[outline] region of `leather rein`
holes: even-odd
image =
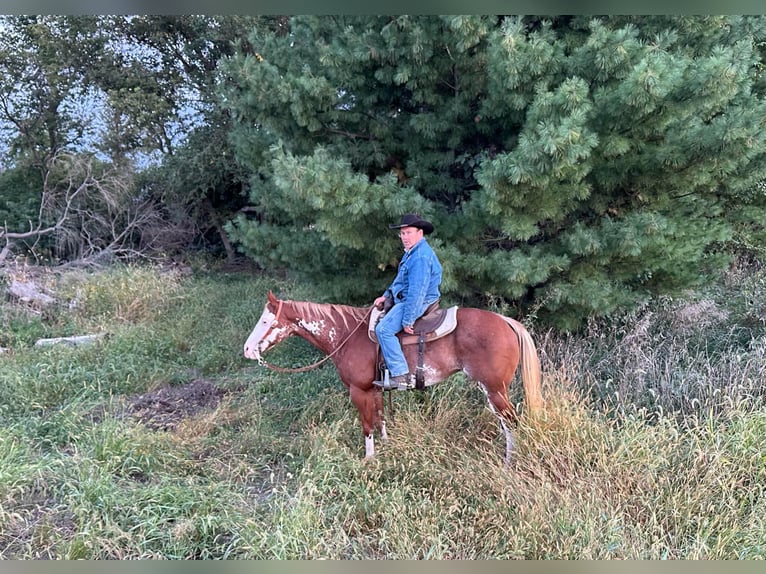
[[[305,372],[317,368],[336,354],[349,340],[356,332],[360,326],[364,324],[372,312],[373,306],[371,306],[356,326],[343,341],[339,344],[337,348],[320,360],[312,364],[306,366],[295,368],[290,368],[280,367],[261,360],[262,365],[274,371],[285,373],[292,373]],[[281,313],[283,303],[280,299],[276,315],[272,323],[272,328],[276,327],[279,323],[279,317]]]

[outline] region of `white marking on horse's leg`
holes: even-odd
[[[480,381],[476,381],[477,384],[481,390],[484,394],[490,409],[497,417],[497,413],[492,403],[489,399],[489,394],[484,384]]]
[[[370,458],[374,457],[375,452],[374,451],[374,438],[372,433],[365,436],[365,458]]]
[[[388,439],[385,420],[384,419],[381,423],[381,427],[380,432],[382,441],[387,441]]]
[[[511,429],[509,429],[505,421],[500,417],[500,423],[504,432],[506,440],[506,452],[505,459],[506,465],[510,465],[513,456],[513,452],[515,448],[515,443]]]
[[[485,395],[489,408],[497,418],[503,431],[506,441],[506,446],[505,461],[506,465],[510,465],[513,453],[515,447],[515,443],[511,429],[509,429],[504,418],[499,414],[490,400],[488,392],[485,386],[479,381],[476,382]]]

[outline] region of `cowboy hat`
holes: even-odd
[[[399,229],[405,227],[415,227],[423,230],[425,234],[429,234],[434,231],[434,227],[432,223],[423,219],[417,214],[408,213],[403,215],[399,224],[390,224],[389,229]]]

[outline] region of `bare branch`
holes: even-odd
[[[148,229],[160,228],[166,224],[156,203],[150,199],[138,200],[134,196],[131,173],[106,169],[100,170],[94,158],[61,153],[49,162],[45,173],[37,222],[30,222],[28,230],[9,230],[6,225],[0,228],[0,239],[5,243],[0,252],[0,266],[20,243],[24,243],[26,250],[39,260],[43,244],[57,258],[71,265],[89,265],[106,259],[147,257],[149,250],[141,235]]]

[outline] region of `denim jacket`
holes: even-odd
[[[402,326],[411,326],[424,313],[428,306],[440,298],[439,286],[442,278],[442,267],[437,256],[424,237],[403,256],[400,262],[397,275],[386,292],[386,296],[392,296],[395,304],[405,304],[402,322]]]

